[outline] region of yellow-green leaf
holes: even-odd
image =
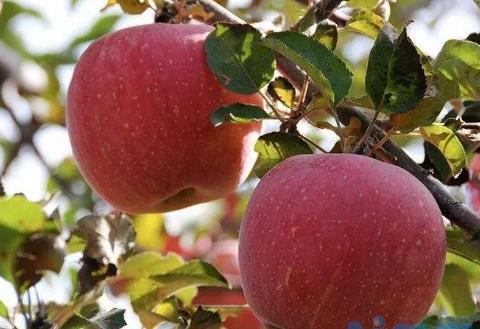
[[[374,8],[378,5],[379,1],[380,0],[351,0],[347,3],[350,7],[361,8],[373,9]]]
[[[390,117],[391,122],[394,124],[397,129],[403,133],[408,133],[420,126],[426,126],[432,124],[436,119],[443,108],[445,101],[440,98],[432,97],[430,98],[425,98],[420,101],[413,110],[405,113],[392,114]]]
[[[443,279],[438,298],[440,302],[447,310],[449,314],[459,316],[467,316],[472,314],[476,311],[476,307],[472,297],[472,293],[469,281],[468,273],[459,266],[455,264],[446,265]]]
[[[8,319],[8,309],[5,304],[1,301],[0,302],[0,317],[2,317],[6,319]]]
[[[346,27],[347,30],[365,35],[373,39],[376,39],[382,28],[385,22],[382,17],[368,10],[361,9],[354,12]]]
[[[108,0],[107,4],[106,4],[102,10],[103,10],[116,4],[119,4],[123,11],[126,13],[134,15],[142,14],[149,6],[147,2],[146,1],[138,0]]]
[[[466,163],[466,154],[462,144],[456,135],[448,127],[437,125],[433,125],[431,126],[421,127],[420,132],[423,138],[438,148],[439,150],[444,156],[449,165],[454,176],[462,170]]]
[[[295,97],[295,89],[291,83],[286,79],[282,77],[278,77],[268,85],[267,91],[274,99],[278,100],[282,103],[289,108],[292,108],[294,103]]]
[[[438,76],[438,82],[440,90],[447,98],[451,99],[460,97],[476,99],[480,97],[480,91],[479,93],[480,83],[478,82],[480,75],[480,45],[474,42],[463,40],[448,40],[445,44],[434,62],[434,69]]]

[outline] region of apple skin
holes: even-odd
[[[67,126],[75,158],[84,177],[96,193],[115,208],[130,213],[139,213],[171,211],[226,196],[245,180],[254,164],[256,157],[253,147],[261,128],[260,122],[241,125],[225,124],[215,129],[209,119],[212,112],[221,106],[237,102],[264,106],[260,95],[238,95],[223,88],[208,67],[204,50],[204,41],[213,28],[207,25],[167,24],[158,23],[119,30],[94,42],[83,54],[77,63],[67,96]]]
[[[193,302],[194,305],[243,305],[248,304],[241,289],[237,289],[231,290],[226,288],[210,287],[198,287],[198,293]],[[227,317],[223,324],[224,328],[229,329],[259,329],[263,327],[251,310],[247,308],[241,312],[236,316]]]
[[[446,240],[441,213],[432,195],[417,179],[401,168],[359,155],[347,154],[329,154],[325,155],[302,155],[288,158],[266,174],[254,191],[241,226],[239,260],[242,284],[247,300],[259,319],[273,327],[284,329],[346,329],[351,321],[357,321],[365,328],[370,328],[374,317],[383,315],[387,329],[397,324],[415,324],[422,320],[432,303],[441,281],[445,262]]]

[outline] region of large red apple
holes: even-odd
[[[98,40],[87,49],[78,62],[69,88],[67,100],[67,125],[75,158],[84,177],[96,192],[115,208],[131,213],[169,211],[222,197],[233,191],[247,176],[252,167],[256,157],[253,147],[260,130],[260,123],[240,125],[226,124],[217,128],[212,127],[209,118],[212,112],[220,106],[238,102],[262,106],[261,97],[257,95],[243,96],[228,91],[219,84],[207,64],[204,49],[204,40],[213,28],[204,24],[188,25],[152,24],[120,30]]]
[[[245,297],[241,289],[236,289],[232,290],[224,288],[210,287],[200,287],[198,293],[193,302],[195,305],[238,306],[243,306],[247,304]],[[227,317],[223,324],[224,328],[229,329],[259,329],[263,327],[250,309],[246,308],[234,316]]]
[[[273,327],[284,329],[345,329],[349,326],[371,328],[373,319],[379,324],[384,317],[386,328],[392,329],[395,324],[414,324],[422,320],[431,305],[442,278],[446,248],[446,242],[441,213],[432,195],[417,179],[401,168],[363,156],[348,154],[294,156],[284,161],[265,175],[253,193],[241,227],[239,261],[244,291],[248,302],[259,318]]]

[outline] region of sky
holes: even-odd
[[[87,30],[98,18],[106,0],[80,0],[73,11],[70,6],[70,0],[15,0],[20,4],[37,9],[46,17],[48,23],[42,23],[36,19],[21,17],[14,22],[15,28],[20,34],[28,47],[34,52],[39,53],[61,50],[76,36]],[[409,25],[409,35],[424,52],[432,56],[437,54],[445,41],[454,38],[465,38],[469,33],[480,30],[480,11],[472,0],[436,0],[429,7],[418,11],[412,18],[414,22]],[[48,173],[29,149],[24,149],[4,179],[5,188],[8,194],[19,192],[25,193],[28,198],[39,201],[44,195]],[[66,130],[58,126],[48,126],[41,129],[35,139],[35,143],[49,164],[53,166],[72,154]],[[353,38],[352,44],[344,54],[354,63],[368,54],[371,45],[362,38]],[[152,22],[152,12],[148,10],[145,14],[138,16],[126,16],[117,24],[117,28],[149,23]],[[0,133],[11,139],[15,138],[16,134],[7,116],[0,113]],[[0,297],[11,306],[16,303],[14,295],[7,284],[0,280]],[[63,89],[66,90],[73,71],[73,66],[65,66],[59,71]],[[28,119],[29,110],[24,103],[17,112],[19,119]],[[190,218],[192,212],[201,216],[206,206],[198,206],[188,212]],[[60,302],[65,298],[68,286],[64,285],[65,294],[60,293],[52,297]],[[42,290],[47,291],[54,288],[50,285],[59,283],[42,282]],[[129,320],[133,329],[136,318],[129,312]],[[120,13],[119,9],[108,9],[107,13]],[[442,17],[436,24],[430,25],[434,18]],[[186,212],[179,212],[176,216],[185,217]]]

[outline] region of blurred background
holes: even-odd
[[[154,22],[154,13],[150,9],[138,16],[125,15],[116,6],[101,12],[106,0],[17,0],[3,2],[3,9],[0,15],[0,175],[7,195],[22,193],[31,200],[54,199],[66,221],[72,222],[84,215],[93,212],[101,214],[111,210],[85,184],[74,163],[65,126],[65,96],[76,60],[90,43],[105,33],[125,27]],[[146,249],[179,252],[187,258],[198,257],[215,257],[215,242],[236,239],[243,211],[256,181],[252,176],[238,192],[224,199],[171,213],[138,216],[134,218],[139,245]],[[480,31],[480,10],[472,0],[398,0],[391,4],[391,21],[397,26],[412,20],[408,27],[410,36],[421,50],[433,58],[448,39],[465,39],[470,33]],[[295,21],[305,10],[305,5],[299,0],[222,0],[221,2],[239,15],[252,21],[277,20],[282,15],[287,25]],[[340,35],[339,52],[349,62],[357,81],[363,81],[367,56],[374,41],[362,36],[345,32]],[[39,290],[44,299],[65,303],[72,292],[72,273],[79,266],[74,254],[59,276],[52,274],[40,283]],[[16,298],[10,285],[0,279],[0,299],[8,305],[16,305]],[[316,140],[327,150],[335,143],[329,134],[317,136]],[[415,147],[415,141],[410,141],[410,153],[420,163],[423,157],[423,148]],[[365,92],[354,85],[353,95],[362,96]],[[129,312],[130,327],[135,328],[136,318]],[[231,280],[238,280],[233,269]],[[219,250],[231,249],[224,244]],[[475,266],[472,271],[479,273]]]

